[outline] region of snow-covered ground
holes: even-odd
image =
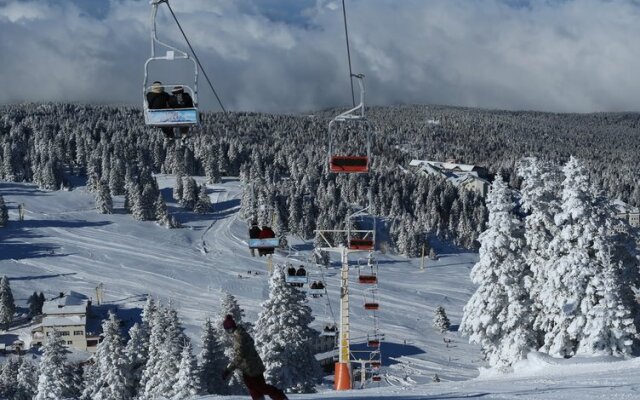
[[[188,334],[198,346],[201,326],[206,317],[217,316],[222,289],[232,293],[244,308],[249,321],[255,321],[260,310],[260,304],[267,296],[267,258],[251,257],[246,245],[247,225],[237,216],[242,190],[237,179],[227,178],[223,184],[207,186],[216,212],[204,216],[180,210],[171,197],[172,176],[157,176],[171,212],[186,226],[182,229],[167,230],[151,222],[139,222],[119,210],[113,215],[100,215],[94,209],[93,196],[80,187],[70,192],[44,192],[31,185],[0,182],[0,191],[10,209],[11,225],[3,230],[0,245],[0,274],[8,275],[18,306],[24,307],[28,296],[35,291],[42,291],[48,296],[71,289],[95,298],[95,287],[103,283],[107,305],[119,307],[123,316],[134,321],[147,294],[174,302]],[[322,386],[320,394],[291,396],[298,399],[343,398],[454,399],[465,398],[510,399],[640,399],[640,360],[618,361],[596,359],[562,362],[537,356],[525,362],[512,374],[478,373],[483,365],[478,347],[470,345],[454,331],[461,319],[462,308],[475,289],[469,279],[469,270],[477,259],[477,254],[442,248],[439,261],[427,261],[425,271],[420,270],[420,261],[397,256],[379,255],[380,326],[385,335],[383,346],[383,382],[364,390],[336,394]],[[354,270],[351,287],[352,337],[362,341],[371,326],[370,314],[363,309],[364,291],[356,282]],[[453,329],[443,336],[432,328],[433,312],[439,304],[445,307]],[[315,326],[319,329],[332,321],[330,308],[323,299],[309,299],[316,317]],[[337,268],[325,271],[332,308],[337,314],[338,288]],[[303,259],[311,246],[292,239]],[[17,222],[17,208],[20,203],[26,204],[25,221]],[[286,262],[287,254],[281,253],[273,257],[276,263]],[[443,382],[430,382],[436,372]]]

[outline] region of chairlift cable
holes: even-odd
[[[183,36],[193,55],[196,61],[216,98],[223,112],[227,115],[228,114],[220,98],[213,85],[201,63],[195,51],[186,35],[171,6],[168,0],[165,0],[166,3],[171,14]]]
[[[353,108],[356,104],[355,99],[353,80],[353,76],[351,59],[348,33],[347,20],[346,11],[345,0],[342,0],[343,15],[344,23],[345,34],[349,69],[349,77],[351,88],[352,100]]]

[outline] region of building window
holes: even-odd
[[[67,345],[72,345],[72,341],[67,341]]]
[[[87,345],[88,347],[92,347],[97,346],[98,342],[97,340],[87,340]]]
[[[60,331],[60,336],[70,336],[70,332],[68,331]]]
[[[84,331],[78,330],[80,331],[74,331],[74,336],[84,336]]]

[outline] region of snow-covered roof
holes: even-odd
[[[43,327],[49,327],[72,326],[86,326],[86,316],[72,315],[74,316],[58,317],[44,317],[42,323]]]
[[[638,208],[631,206],[623,201],[619,199],[617,199],[612,201],[612,205],[616,208],[617,212],[622,213],[636,213],[640,212]]]
[[[410,166],[423,166],[430,165],[442,170],[457,170],[467,172],[473,171],[476,167],[475,165],[461,164],[454,163],[433,161],[423,160],[413,160],[410,162]]]
[[[59,297],[46,301],[43,306],[43,314],[48,315],[73,314],[82,314],[86,313],[88,301],[87,297],[79,293],[70,290],[67,294],[66,292],[63,297]]]

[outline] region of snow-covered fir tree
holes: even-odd
[[[196,182],[194,178],[190,176],[184,178],[184,187],[182,195],[180,202],[179,200],[180,205],[186,209],[193,209],[198,199],[198,187]]]
[[[2,276],[0,279],[0,327],[4,329],[8,329],[9,325],[13,320],[16,308],[15,307],[15,303],[11,288],[9,282],[8,276]]]
[[[37,386],[38,378],[36,366],[24,357],[21,356],[17,375],[15,391],[13,399],[16,400],[32,400],[37,391]]]
[[[176,174],[176,180],[175,184],[173,188],[173,199],[179,203],[182,201],[184,186],[183,180],[184,176],[180,174]]]
[[[0,228],[3,227],[7,226],[9,219],[7,206],[6,205],[4,199],[2,195],[0,195]]]
[[[5,398],[12,398],[15,394],[17,383],[17,378],[19,367],[19,360],[10,357],[7,361],[0,365],[0,397]]]
[[[449,319],[443,306],[440,305],[436,308],[434,316],[433,325],[440,333],[444,333],[448,331],[451,324]]]
[[[199,393],[200,387],[200,382],[195,358],[192,352],[192,345],[187,339],[186,342],[183,346],[177,376],[177,380],[173,388],[173,400],[180,400],[192,398]]]
[[[139,399],[143,400],[152,399],[157,394],[156,389],[160,384],[160,376],[155,373],[160,369],[162,355],[162,350],[165,340],[165,332],[168,324],[164,310],[159,303],[150,315],[149,328],[149,340],[147,361],[141,375],[138,393]]]
[[[125,194],[125,178],[126,168],[124,162],[120,159],[116,159],[112,161],[111,172],[109,178],[109,189],[113,195],[121,195]]]
[[[59,332],[55,331],[48,337],[48,341],[42,346],[43,355],[39,367],[39,375],[35,400],[54,400],[63,399],[72,396],[74,391],[71,368],[67,362],[67,351],[64,341]]]
[[[135,323],[129,330],[129,339],[125,347],[124,352],[127,364],[129,368],[129,377],[128,384],[129,392],[133,398],[135,397],[141,377],[143,367],[146,363],[145,353],[143,355],[144,347],[144,340],[149,338],[144,338],[141,328],[139,323]]]
[[[140,384],[145,386],[139,398],[146,399],[152,399],[159,396],[173,397],[173,389],[176,383],[177,375],[181,357],[182,347],[186,340],[175,309],[170,305],[166,307],[158,306],[151,331],[151,335],[149,347],[149,357]]]
[[[159,194],[155,203],[155,217],[158,225],[163,226],[170,229],[179,227],[179,224],[176,219],[169,215],[167,207],[162,194]]]
[[[592,301],[596,302],[595,306],[591,307],[586,318],[583,335],[577,353],[623,356],[631,354],[633,342],[637,332],[632,314],[628,306],[623,299],[623,288],[625,284],[621,278],[621,263],[616,264],[611,261],[612,256],[605,251],[601,253],[600,257],[607,257],[603,260],[599,260],[602,264],[601,273],[592,277],[595,281],[593,285],[597,292],[591,294],[597,298]]]
[[[532,302],[532,313],[534,317],[534,325],[536,346],[540,347],[544,341],[544,334],[551,326],[554,316],[541,301],[541,292],[545,286],[549,285],[549,276],[554,266],[551,260],[555,257],[550,248],[550,243],[558,233],[558,229],[554,221],[554,216],[560,211],[559,194],[561,181],[559,171],[550,163],[541,161],[535,158],[524,158],[520,163],[517,173],[522,180],[520,204],[522,209],[527,215],[525,221],[525,239],[527,246],[525,261],[533,274],[527,284]]]
[[[204,184],[200,186],[198,197],[193,209],[194,212],[200,214],[205,214],[211,212],[211,202],[209,196],[206,191],[206,187]]]
[[[284,266],[276,266],[269,282],[269,298],[262,304],[263,310],[260,314],[256,323],[255,339],[257,349],[265,365],[265,379],[272,384],[287,391],[297,393],[311,393],[315,391],[315,386],[320,376],[320,368],[313,351],[312,340],[313,332],[308,326],[314,319],[304,293],[285,282]]]
[[[202,342],[202,349],[199,358],[199,376],[201,385],[205,393],[212,394],[226,394],[226,385],[222,379],[222,374],[229,362],[228,358],[225,355],[223,346],[219,338],[219,331],[213,328],[211,320],[207,318],[203,327]]]
[[[127,360],[124,350],[124,346],[120,330],[120,320],[116,317],[114,313],[109,313],[109,318],[102,324],[103,332],[103,341],[98,345],[96,353],[93,358],[95,362],[90,368],[94,369],[94,372],[90,374],[94,380],[86,383],[83,393],[83,398],[90,400],[106,400],[117,399],[126,400],[131,398],[130,387],[130,366]]]
[[[150,296],[148,296],[141,315],[141,322],[133,325],[129,332],[129,340],[125,348],[125,352],[131,373],[130,386],[130,391],[135,397],[140,389],[140,382],[147,363],[149,358],[149,350],[151,330],[152,325],[155,318],[156,306],[154,299]]]
[[[460,331],[469,337],[470,342],[480,344],[483,353],[490,364],[494,366],[507,366],[525,357],[534,344],[531,332],[532,319],[529,294],[525,288],[525,279],[530,273],[523,260],[523,252],[525,247],[523,225],[514,213],[515,204],[512,191],[499,175],[495,180],[488,196],[487,203],[490,213],[487,228],[480,236],[480,259],[472,269],[471,278],[479,287],[465,306]]]
[[[601,353],[602,349],[597,338],[603,333],[593,332],[594,328],[606,323],[607,312],[600,312],[605,291],[604,283],[605,267],[612,261],[614,281],[621,282],[615,275],[621,273],[616,261],[609,259],[610,250],[614,247],[612,227],[612,211],[590,182],[588,175],[580,161],[572,157],[563,168],[564,180],[562,184],[562,200],[560,212],[554,218],[560,233],[555,236],[549,245],[553,255],[546,266],[549,276],[546,284],[541,287],[539,298],[543,306],[552,317],[544,330],[545,334],[542,350],[556,357],[569,357],[578,353]],[[618,285],[616,290],[626,291],[629,289]],[[617,349],[616,353],[620,352],[625,353],[626,349]],[[621,312],[621,318],[625,320],[625,312]],[[614,302],[608,304],[613,306]]]
[[[98,188],[95,193],[96,208],[99,213],[105,214],[109,214],[113,213],[113,201],[110,190],[109,185],[103,181],[98,182]]]

